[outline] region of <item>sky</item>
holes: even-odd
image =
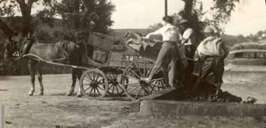
[[[251,33],[255,33],[260,30],[266,30],[266,7],[265,0],[239,0],[241,1],[239,5],[237,7],[234,13],[233,12],[230,22],[225,26],[227,27],[226,32],[230,34],[244,34],[246,35]]]
[[[160,22],[162,18],[164,15],[164,0],[111,0],[111,1],[116,7],[116,9],[111,18],[115,21],[114,22],[113,28],[145,28],[156,23]],[[177,11],[183,9],[184,3],[180,1],[176,0],[168,0],[168,4],[169,8],[168,14],[172,14]]]
[[[112,16],[112,18],[114,21],[112,28],[145,28],[156,23],[160,22],[164,14],[164,0],[110,0],[116,7],[116,9]],[[237,35],[241,34],[246,35],[253,33],[255,33],[260,30],[266,30],[266,5],[264,0],[240,0],[240,2],[237,6],[235,10],[232,14],[231,19],[225,26],[225,33],[228,34]],[[174,12],[178,12],[178,10],[182,10],[184,6],[183,0],[168,0],[168,5],[169,7],[168,14],[173,14]],[[205,4],[205,8],[211,7],[211,3]],[[207,1],[209,0],[204,0]]]

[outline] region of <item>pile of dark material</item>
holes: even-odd
[[[216,87],[212,84],[206,81],[202,81],[199,85],[196,91],[192,89],[196,78],[196,76],[191,76],[189,80],[187,80],[185,86],[181,88],[177,89],[174,90],[170,92],[156,98],[154,99],[165,100],[170,100],[183,101],[187,101],[208,102],[234,102],[238,103],[242,102],[242,98],[234,95],[226,91],[222,91],[221,89],[218,95],[215,95],[216,89]]]
[[[199,95],[191,95],[191,93],[187,93],[183,91],[177,90],[175,90],[168,93],[154,99],[163,100],[168,100],[185,101],[189,101],[206,102],[227,102],[225,103],[234,102],[238,103],[242,102],[242,98],[234,95],[226,91],[221,91],[219,95],[217,96],[211,95],[207,96]]]

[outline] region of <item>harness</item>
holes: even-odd
[[[14,43],[12,42],[5,45],[5,47],[6,53],[4,54],[7,54],[8,57],[13,57],[14,52],[15,54],[16,48],[16,47]]]
[[[28,40],[24,47],[23,46],[21,53],[22,51],[22,55],[23,55],[27,54],[30,50],[34,42],[34,39],[30,38],[32,39],[26,39]]]

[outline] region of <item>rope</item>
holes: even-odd
[[[90,68],[87,67],[79,66],[67,64],[60,63],[46,60],[34,54],[29,53],[27,54],[26,54],[19,58],[19,59],[28,57],[40,62],[41,62],[54,65],[58,66],[62,66],[71,68],[80,69],[84,69],[85,70]]]

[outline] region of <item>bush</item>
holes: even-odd
[[[36,31],[36,35],[37,39],[41,41],[42,42],[52,42],[54,39],[49,33],[42,30],[37,32]]]

